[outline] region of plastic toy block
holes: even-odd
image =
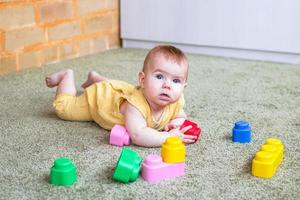
[[[124,126],[119,125],[115,125],[112,129],[110,134],[110,138],[109,143],[113,145],[120,146],[129,145],[130,143],[130,138],[127,132],[127,131]]]
[[[169,163],[177,163],[184,162],[185,160],[185,145],[183,144],[181,139],[177,137],[168,137],[162,146],[161,151],[161,155],[164,162]]]
[[[50,174],[50,183],[55,185],[64,186],[69,186],[76,182],[77,180],[77,174],[75,165],[67,158],[59,158],[54,161],[54,165],[51,167]]]
[[[191,121],[187,120],[185,120],[183,124],[180,126],[180,130],[181,129],[187,126],[191,125],[193,127],[191,128],[184,133],[186,135],[190,135],[197,136],[197,140],[196,138],[197,141],[201,136],[201,130],[200,126],[199,128],[197,124]]]
[[[148,155],[142,164],[142,170],[141,174],[144,180],[148,182],[154,183],[158,182],[162,180],[167,180],[172,179],[176,177],[183,176],[184,174],[185,163],[168,164],[163,162],[161,156],[157,155]]]
[[[256,154],[252,162],[252,175],[255,176],[265,178],[272,178],[274,175],[278,167],[281,163],[283,159],[283,154],[284,148],[282,142],[278,139],[273,138],[269,138],[266,142]]]
[[[117,181],[125,183],[132,182],[136,180],[139,174],[141,167],[142,158],[140,157],[139,156],[136,152],[129,148],[123,147],[121,154],[119,158],[113,175],[113,179]]]
[[[281,163],[283,159],[284,147],[281,141],[281,140],[274,138],[269,138],[266,140],[266,144],[271,145],[272,145],[276,146],[279,150],[279,153],[280,151],[277,161],[276,159],[276,164],[278,167]]]
[[[236,122],[232,131],[232,141],[235,142],[243,143],[247,143],[251,142],[251,128],[248,122],[244,121],[239,121],[237,122]]]

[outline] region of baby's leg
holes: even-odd
[[[65,69],[49,75],[45,78],[47,86],[51,88],[57,86],[56,95],[56,96],[60,94],[69,94],[75,96],[76,94],[76,90],[74,81],[74,77],[73,70],[69,69]]]
[[[102,76],[95,71],[90,71],[88,74],[87,80],[81,85],[82,88],[86,88],[93,84],[93,83],[100,82],[104,80],[107,80],[107,78],[103,76]]]

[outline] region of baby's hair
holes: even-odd
[[[185,64],[188,66],[187,58],[186,57],[184,53],[179,49],[173,46],[169,45],[159,45],[150,50],[147,55],[144,61],[143,69],[144,73],[149,63],[153,58],[154,56],[158,55],[162,55],[168,60],[170,60],[177,63],[178,64]]]

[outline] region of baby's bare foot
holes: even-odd
[[[96,72],[95,71],[91,71],[88,73],[88,77],[87,80],[80,86],[85,89],[86,88],[93,84],[93,83],[100,82],[104,80],[107,80],[105,79],[107,78],[103,77]]]
[[[68,72],[72,73],[72,70],[70,69],[64,69],[55,73],[53,73],[45,77],[45,79],[47,87],[51,88],[57,86],[60,82],[61,81],[63,76]]]

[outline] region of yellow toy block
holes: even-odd
[[[265,178],[272,178],[274,175],[278,167],[281,163],[283,159],[283,154],[284,148],[282,142],[278,139],[272,138],[270,138],[266,140],[266,142],[256,154],[255,157],[252,162],[252,175],[255,176]]]
[[[162,146],[161,151],[161,155],[164,162],[169,163],[177,163],[184,162],[185,160],[185,145],[183,144],[181,139],[177,137],[168,137],[165,142]]]

